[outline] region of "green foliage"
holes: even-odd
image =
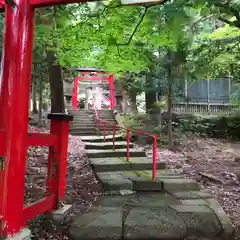
[[[138,72],[147,70],[152,62],[152,54],[148,56],[147,51],[153,53],[157,48],[161,48],[176,49],[179,44],[179,39],[184,39],[188,31],[183,27],[189,22],[192,17],[187,10],[184,4],[172,3],[168,3],[163,6],[162,5],[148,6],[150,7],[135,6],[129,7],[116,5],[113,0],[106,6],[100,4],[96,7],[86,9],[85,5],[78,11],[82,13],[79,20],[63,31],[59,41],[60,45],[59,60],[62,65],[72,65],[97,66],[116,73],[127,72]]]
[[[139,129],[141,125],[140,120],[141,119],[137,119],[136,116],[134,116],[122,115],[121,117],[120,115],[119,122],[120,123],[126,128],[135,129]]]
[[[201,13],[205,19],[204,24],[208,25],[209,23],[207,16],[213,16],[211,19],[212,31],[204,31],[197,36],[197,40],[189,58],[189,65],[195,78],[215,78],[221,76],[230,76],[234,78],[239,78],[240,73],[239,70],[239,65],[240,61],[238,52],[239,52],[240,29],[239,8],[239,1],[232,0],[228,1],[214,0],[209,0],[205,2],[203,9],[208,7],[207,15]]]
[[[232,114],[227,116],[211,117],[194,117],[194,116],[188,119],[180,120],[178,123],[178,128],[185,132],[190,132],[199,133],[202,135],[207,135],[212,137],[221,138],[225,138],[240,139],[240,115],[238,114]]]
[[[223,27],[219,28],[212,33],[205,35],[201,40],[202,43],[195,48],[190,57],[191,61],[189,65],[195,72],[195,77],[200,78],[204,77],[207,78],[215,78],[221,76],[228,76],[230,75],[236,79],[239,75],[239,67],[240,61],[238,51],[239,53],[239,47],[240,31],[236,28],[224,25]]]

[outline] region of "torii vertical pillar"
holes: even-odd
[[[8,64],[9,66],[10,57],[13,53],[11,52],[12,48],[11,47],[11,43],[9,33],[9,27],[11,27],[12,18],[12,14],[8,11],[10,10],[8,5],[6,5],[5,10],[5,14],[3,40],[3,48],[1,68],[0,85],[0,117],[1,115],[0,122],[0,127],[4,132],[6,128],[6,124],[8,123],[8,102],[10,91],[7,90],[9,90],[8,81],[9,69]],[[3,182],[4,172],[1,168],[0,173],[0,193],[3,188]],[[2,147],[0,155],[1,156],[3,161],[4,154],[4,150]],[[2,212],[1,207],[2,209],[2,199],[0,196],[0,213]],[[1,143],[0,143],[3,147],[4,143],[4,139],[0,139]],[[7,55],[5,54],[8,53]]]
[[[115,101],[114,88],[113,75],[110,75],[109,77],[109,81],[110,95],[110,107],[113,111],[115,107]]]
[[[26,142],[28,134],[28,112],[30,87],[31,64],[33,29],[33,24],[34,10],[29,0],[16,0],[14,6],[7,6],[5,16],[7,20],[5,29],[4,38],[7,44],[11,44],[11,52],[7,52],[7,48],[3,48],[3,63],[8,64],[2,68],[3,73],[1,77],[2,87],[6,84],[8,87],[9,95],[7,95],[7,102],[4,102],[8,109],[8,122],[4,125],[5,131],[4,167],[3,172],[3,188],[0,189],[0,194],[2,199],[1,206],[1,212],[3,228],[1,231],[11,233],[11,231],[18,232],[23,227],[22,225],[24,198],[24,185],[26,154],[27,148]],[[6,60],[11,56],[11,61]],[[8,93],[5,92],[1,97]]]

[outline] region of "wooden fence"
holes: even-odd
[[[177,104],[173,104],[173,112],[180,113],[190,113],[209,114],[221,114],[234,112],[238,112],[240,111],[240,107],[239,105],[223,104],[216,104],[210,103],[212,104],[204,103],[175,103]]]

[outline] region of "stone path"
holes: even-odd
[[[133,240],[143,239],[176,240],[190,239],[201,240],[229,240],[233,239],[233,228],[230,221],[217,201],[212,196],[201,191],[200,186],[197,182],[185,178],[166,169],[164,163],[159,161],[157,164],[157,181],[151,181],[152,159],[147,157],[145,152],[133,149],[133,145],[131,145],[131,153],[132,157],[128,163],[126,160],[126,151],[120,135],[117,136],[116,151],[112,150],[111,136],[106,137],[107,143],[103,143],[103,137],[92,136],[88,137],[82,137],[82,141],[86,141],[86,147],[90,162],[105,190],[105,195],[100,198],[94,205],[90,211],[76,217],[70,229],[73,239],[102,239],[106,240],[110,239]]]

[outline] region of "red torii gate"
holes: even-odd
[[[110,74],[106,72],[92,68],[77,68],[74,70],[78,70],[80,75],[74,78],[74,84],[72,94],[72,105],[73,109],[77,109],[77,102],[78,86],[78,82],[81,81],[104,81],[108,82],[109,86],[110,98],[110,108],[113,110],[115,106],[114,84],[113,81],[113,74]],[[93,75],[91,76],[86,76],[84,75]],[[103,76],[98,76],[98,75],[102,75]]]
[[[31,73],[34,9],[43,6],[69,3],[69,1],[39,1],[21,0],[9,1],[6,3],[1,0],[1,5],[5,10],[5,26],[3,39],[2,68],[0,86],[0,113],[1,117],[0,122],[0,235],[5,238],[12,236],[20,231],[27,223],[31,219],[41,213],[49,212],[62,206],[64,198],[66,175],[68,132],[69,122],[73,117],[63,114],[49,114],[48,118],[51,119],[50,134],[42,133],[28,133],[28,110],[31,81],[30,77]],[[47,191],[45,197],[31,204],[24,205],[24,189],[26,162],[26,154],[28,146],[49,146],[47,181]]]
[[[65,189],[67,156],[68,134],[69,121],[72,121],[72,116],[54,113],[47,116],[51,121],[50,134],[42,133],[28,133],[28,111],[31,81],[31,72],[34,12],[34,8],[73,3],[86,2],[89,0],[5,0],[0,0],[0,5],[5,11],[5,26],[3,40],[2,65],[0,81],[0,184],[0,233],[1,237],[6,237],[11,236],[17,233],[26,225],[27,221],[38,215],[61,207],[63,203]],[[24,207],[24,183],[26,164],[26,154],[28,146],[49,146],[47,182],[48,189],[45,197]],[[127,5],[148,2],[156,2],[159,0],[121,0]]]

